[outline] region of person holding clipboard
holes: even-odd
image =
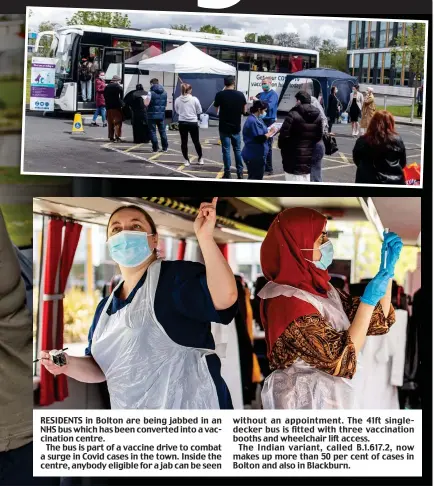
[[[242,152],[243,159],[248,171],[248,179],[253,180],[262,180],[264,175],[267,155],[270,149],[268,141],[277,133],[278,129],[276,125],[269,127],[265,124],[264,119],[267,113],[268,108],[268,104],[260,100],[255,100],[250,110],[250,114],[245,123],[243,129],[243,134],[244,146]]]

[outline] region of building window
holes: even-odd
[[[400,57],[395,57],[395,75],[393,84],[396,85],[401,85],[402,69],[403,69],[402,64],[403,59],[399,56]]]
[[[382,22],[380,23],[379,42],[379,48],[385,48],[386,46],[387,28],[387,24],[386,22]]]
[[[356,47],[359,48],[363,48],[362,43],[362,28],[363,22],[361,21],[359,21],[357,27],[357,34]]]
[[[355,54],[354,57],[354,71],[353,75],[357,77],[361,76],[360,75],[360,54]]]
[[[367,82],[370,83],[375,83],[375,53],[372,53],[366,56],[369,56],[369,64],[368,69]]]
[[[370,48],[374,48],[376,47],[377,35],[377,21],[372,21],[374,22],[370,22],[370,29],[369,42],[369,46]]]
[[[365,83],[368,82],[368,67],[370,54],[363,54],[362,57],[362,68],[361,77],[360,75],[361,82]]]
[[[384,62],[384,69],[383,84],[389,84],[390,82],[391,61],[391,53],[385,53]]]

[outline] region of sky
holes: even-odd
[[[302,42],[306,41],[310,36],[315,35],[325,39],[334,39],[342,47],[347,46],[348,21],[325,18],[295,17],[256,16],[236,15],[221,15],[207,14],[205,21],[203,14],[154,12],[139,12],[135,11],[128,14],[133,28],[145,29],[154,28],[169,28],[171,24],[185,24],[192,27],[192,30],[198,30],[203,24],[212,24],[223,30],[225,34],[244,38],[245,34],[252,32],[260,34],[269,34],[273,35],[283,32],[290,33],[294,32],[298,33]],[[55,22],[65,26],[65,19],[72,16],[78,9],[32,8],[32,14],[29,24],[30,29],[37,31],[40,23],[46,21]]]

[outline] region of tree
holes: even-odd
[[[124,28],[131,28],[131,22],[127,14],[107,12],[89,11],[78,11],[70,18],[66,19],[66,25],[92,25],[101,27]]]
[[[270,34],[258,35],[257,41],[256,38],[257,33],[247,33],[245,37],[245,41],[249,43],[257,43],[255,42],[262,44],[273,45],[274,43],[274,39]]]
[[[300,38],[298,33],[279,33],[274,36],[274,43],[283,47],[298,47],[300,44]]]
[[[320,55],[328,56],[333,55],[337,53],[339,49],[338,45],[335,40],[329,39],[324,39],[320,47],[319,52],[320,50]]]
[[[215,26],[208,24],[203,26],[197,31],[200,32],[214,34],[223,35],[224,33],[224,31]]]
[[[392,55],[395,59],[395,62],[409,67],[410,72],[414,73],[415,77],[414,96],[416,101],[417,91],[421,84],[424,73],[425,45],[425,24],[419,23],[415,23],[410,26],[408,31],[405,36],[401,34],[398,35],[395,41],[395,46],[392,50]]]
[[[48,21],[45,21],[41,23],[38,28],[38,32],[53,31],[58,30],[56,29],[60,27],[60,24]]]
[[[192,31],[192,28],[184,24],[172,24],[174,25],[170,25],[170,29],[186,31]]]
[[[317,50],[318,50],[321,45],[321,38],[317,36],[310,36],[307,40],[306,45],[308,49]]]
[[[322,67],[331,68],[335,69],[339,71],[346,72],[347,68],[347,48],[340,48],[336,53],[332,54],[320,54],[320,66]]]

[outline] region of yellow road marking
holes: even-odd
[[[346,164],[350,164],[349,160],[348,159],[344,153],[340,152],[339,153],[339,154],[341,158]]]
[[[137,149],[144,145],[143,143],[139,143],[141,144],[134,145],[129,148],[123,151],[125,152],[129,152],[135,149]]]

